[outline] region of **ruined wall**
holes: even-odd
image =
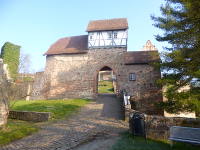
[[[31,94],[30,99],[46,99],[45,95],[46,93],[47,92],[43,90],[46,89],[45,81],[46,81],[44,76],[44,72],[36,72],[34,79],[34,81],[31,88],[31,92],[30,92]]]

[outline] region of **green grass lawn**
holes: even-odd
[[[79,99],[72,99],[70,100],[37,100],[27,101],[23,100],[13,101],[11,107],[12,105],[11,110],[28,111],[47,112],[51,112],[52,116],[51,120],[59,119],[63,119],[68,117],[73,113],[78,112],[79,108],[83,106],[89,102],[89,100]],[[19,139],[39,130],[39,128],[41,124],[35,123],[31,123],[24,121],[13,120],[9,120],[7,125],[4,129],[0,129],[0,145],[8,144],[8,143],[17,139]]]
[[[38,129],[34,124],[23,121],[11,120],[9,118],[7,126],[3,129],[0,130],[0,146],[8,143],[17,139],[19,139],[23,137],[31,134],[37,131],[38,131]]]
[[[67,117],[72,114],[72,113],[77,111],[81,106],[83,106],[89,102],[89,100],[81,99],[73,99],[69,100],[33,100],[29,101],[21,100],[13,102],[13,104],[11,108],[11,110],[26,111],[46,112],[51,112],[51,119],[61,119]]]
[[[190,145],[189,144],[179,143],[175,143],[171,149],[169,142],[168,144],[168,141],[157,141],[148,139],[146,142],[145,139],[140,137],[134,137],[128,133],[123,133],[121,137],[117,142],[117,143],[112,146],[112,150],[199,150],[199,147]]]
[[[98,93],[114,93],[114,90],[112,81],[99,81],[98,84]]]

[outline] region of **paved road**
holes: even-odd
[[[117,137],[119,132],[126,131],[128,127],[127,123],[119,119],[123,119],[121,104],[117,98],[111,94],[107,94],[105,95],[100,95],[97,100],[90,103],[83,107],[78,114],[74,115],[69,119],[56,122],[42,127],[40,131],[32,135],[22,139],[14,142],[4,147],[0,148],[0,150],[66,150],[75,148],[79,148],[87,143],[90,143],[95,140],[101,138],[101,141],[107,140],[108,137]]]

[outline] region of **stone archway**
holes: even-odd
[[[96,99],[97,103],[101,103],[103,106],[101,112],[101,116],[104,117],[109,118],[113,118],[118,120],[122,120],[124,119],[124,115],[123,102],[118,96],[117,98],[117,91],[118,87],[117,80],[117,75],[115,71],[110,67],[106,65],[105,65],[98,70],[96,74],[96,97],[97,95]],[[113,92],[109,92],[105,93],[104,92],[100,92],[98,88],[99,80],[108,80],[110,79],[106,76],[104,76],[98,73],[101,72],[103,71],[103,73],[106,73],[110,71],[110,76],[112,76],[112,83],[114,90],[113,88]]]
[[[105,93],[110,94],[108,93],[112,94],[116,94],[117,84],[116,74],[114,70],[110,67],[105,65],[106,66],[101,67],[97,72],[96,77],[96,85],[95,83],[96,92],[94,93],[99,94],[104,94],[102,93],[107,94]]]

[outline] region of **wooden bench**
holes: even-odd
[[[173,144],[172,140],[173,141],[182,142],[194,144],[198,144],[199,146],[200,142],[200,128],[183,127],[177,126],[173,126],[171,127],[170,128],[170,135],[169,140],[171,140],[171,147]]]

